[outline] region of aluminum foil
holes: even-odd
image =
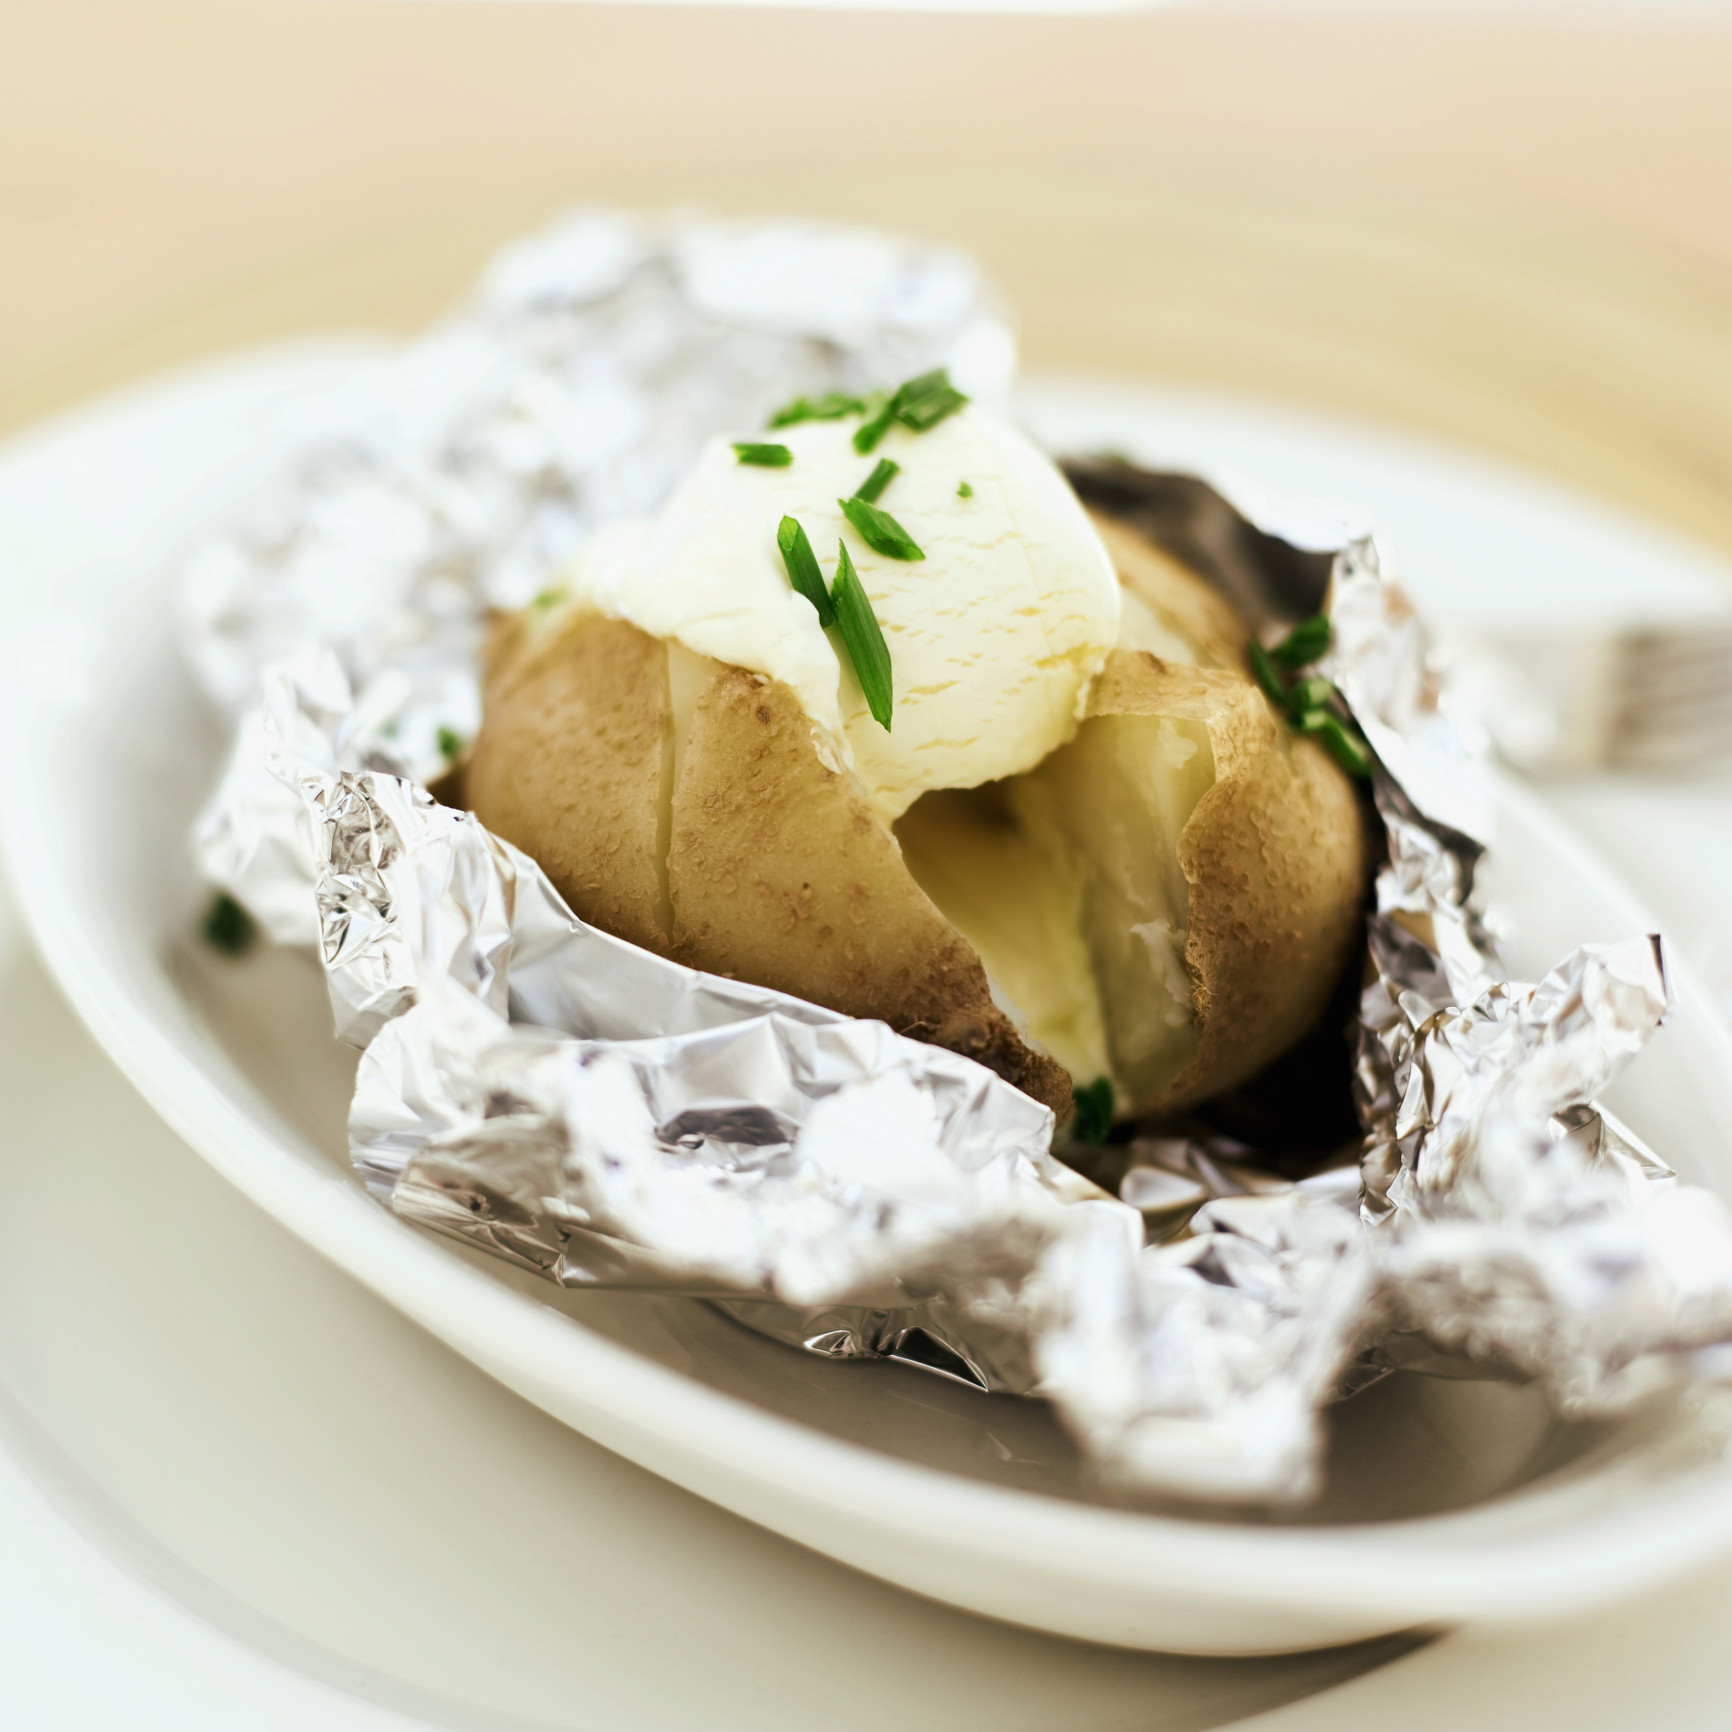
[[[404,1217],[469,1240],[569,1286],[627,1286],[729,1299],[772,1334],[807,1330],[815,1313],[857,1332],[868,1313],[894,1314],[906,1334],[916,1307],[936,1335],[941,1314],[978,1316],[981,1338],[967,1349],[983,1384],[1030,1387],[1025,1340],[991,1341],[991,1305],[1001,1283],[1017,1283],[1078,1214],[1100,1215],[1129,1247],[1141,1243],[1141,1217],[1052,1158],[1052,1113],[971,1060],[795,999],[681,967],[588,926],[567,910],[534,861],[403,777],[335,766],[347,724],[324,707],[345,677],[322,649],[271,672],[262,728],[273,762],[301,803],[314,846],[319,937],[338,1035],[363,1049],[350,1121],[352,1159],[369,1187]],[[304,741],[322,724],[330,730],[323,748],[296,760],[283,742]]]
[[[321,947],[339,1033],[364,1048],[349,1130],[357,1171],[396,1213],[571,1286],[613,1286],[706,1297],[762,1331],[829,1357],[893,1356],[989,1390],[1048,1398],[1105,1478],[1129,1490],[1240,1502],[1297,1503],[1316,1490],[1331,1401],[1398,1366],[1528,1377],[1566,1414],[1613,1413],[1704,1368],[1700,1349],[1732,1338],[1732,1231],[1716,1198],[1686,1186],[1594,1101],[1664,1019],[1670,998],[1657,939],[1582,948],[1537,985],[1508,980],[1472,898],[1488,810],[1473,743],[1456,721],[1384,548],[1348,519],[1296,519],[1195,477],[1077,464],[1072,479],[1209,576],[1266,635],[1324,609],[1336,628],[1325,667],[1377,755],[1371,793],[1388,845],[1368,922],[1368,975],[1354,1030],[1363,1144],[1297,1182],[1275,1177],[1261,1151],[1191,1126],[1134,1140],[1116,1198],[1053,1158],[1048,1112],[967,1059],[763,990],[684,969],[583,925],[532,862],[424,788],[473,721],[476,637],[485,608],[524,600],[595,521],[656,503],[702,433],[746,421],[790,391],[878,383],[939,359],[1006,358],[1001,326],[965,265],[879,240],[790,227],[727,230],[587,217],[505,258],[469,311],[404,362],[369,421],[302,453],[274,501],[202,553],[189,574],[190,649],[208,690],[238,711],[234,757],[195,837],[201,867],[284,939]]]

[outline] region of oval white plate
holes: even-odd
[[[0,893],[0,1440],[0,1724],[28,1732],[411,1732],[977,1732],[1098,1732],[1133,1725],[1196,1732],[1304,1699],[1402,1655],[1408,1638],[1257,1661],[1206,1660],[1085,1645],[974,1617],[902,1592],[749,1524],[612,1454],[517,1398],[289,1234],[176,1138],[105,1058],[39,968]]]
[[[1091,1502],[1068,1449],[1039,1405],[979,1398],[894,1367],[833,1366],[781,1351],[688,1302],[560,1294],[410,1231],[365,1198],[343,1161],[342,1117],[352,1059],[328,1039],[317,972],[301,958],[271,953],[226,966],[188,942],[200,900],[181,845],[187,818],[207,785],[219,744],[188,689],[173,649],[169,554],[268,460],[270,396],[236,369],[208,374],[204,400],[146,399],[60,477],[69,513],[100,512],[112,526],[111,556],[67,571],[45,535],[34,599],[8,638],[3,672],[7,839],[26,916],[69,997],[132,1081],[218,1170],[316,1248],[512,1388],[622,1454],[777,1531],[902,1585],[991,1614],[1101,1641],[1204,1652],[1251,1653],[1309,1646],[1419,1625],[1554,1615],[1624,1596],[1732,1547],[1732,1474],[1686,1422],[1592,1433],[1555,1426],[1523,1390],[1398,1379],[1341,1410],[1332,1495],[1304,1524],[1269,1525],[1126,1511]],[[1495,882],[1518,968],[1537,972],[1582,938],[1624,936],[1645,922],[1577,844],[1512,789],[1506,792]],[[1619,1092],[1618,1106],[1690,1175],[1732,1189],[1717,1127],[1732,1119],[1732,1048],[1687,979],[1676,1021]],[[1138,451],[1138,398],[1048,390],[1028,407],[1102,429],[1098,442]],[[344,345],[271,361],[281,399],[363,363],[362,351]],[[1570,503],[1526,485],[1456,475],[1456,494],[1489,487],[1539,535]],[[1144,398],[1149,446],[1182,456],[1184,400]],[[226,389],[236,397],[226,426],[210,405]]]

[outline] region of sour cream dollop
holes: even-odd
[[[701,654],[782,680],[858,776],[873,806],[888,822],[929,789],[973,786],[1030,769],[1073,736],[1090,687],[1118,636],[1122,598],[1112,562],[1078,500],[1053,463],[1007,423],[971,404],[922,434],[895,426],[866,457],[852,448],[858,419],[811,423],[741,437],[785,444],[793,461],[780,469],[741,463],[728,439],[714,441],[657,518],[646,525],[621,526],[597,538],[569,575],[573,601]],[[871,716],[838,632],[825,633],[811,604],[792,589],[776,541],[784,514],[803,524],[829,582],[844,542],[890,649],[895,707],[888,732]],[[844,517],[838,500],[853,495],[882,457],[900,466],[878,501],[925,553],[921,561],[900,561],[873,551]]]

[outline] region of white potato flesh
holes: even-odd
[[[1107,1073],[1109,1062],[1104,1017],[1083,927],[1084,874],[1080,864],[1043,832],[1026,828],[1007,797],[1010,783],[975,789],[927,794],[897,823],[896,835],[914,879],[980,956],[997,1001],[1023,1037],[1061,1063],[1074,1079],[1088,1080]]]
[[[1027,1040],[1063,1064],[1078,1085],[1106,1077],[1121,1105],[1160,1099],[1197,1054],[1199,1041],[1193,984],[1185,961],[1190,889],[1177,857],[1181,832],[1219,774],[1207,726],[1193,718],[1152,715],[1100,715],[1031,771],[969,793],[938,791],[925,795],[895,827],[911,874],[980,955],[999,1001]],[[1208,619],[1182,620],[1165,602],[1185,602],[1196,581],[1162,553],[1106,524],[1102,528],[1123,569],[1144,579],[1122,587],[1118,648],[1146,651],[1178,666],[1220,666],[1227,658],[1224,643],[1202,644],[1189,628]]]
[[[1161,1096],[1197,1052],[1193,986],[1184,962],[1190,892],[1177,858],[1178,837],[1217,774],[1207,731],[1199,722],[1170,717],[1104,716],[1085,721],[1076,738],[1029,773],[976,792],[941,791],[925,796],[896,827],[906,863],[919,884],[980,955],[999,1000],[1027,1038],[1059,1061],[1079,1084],[1108,1077],[1119,1100],[1147,1101]]]
[[[1159,1097],[1190,1061],[1198,1046],[1192,984],[1184,963],[1190,891],[1177,859],[1179,837],[1199,801],[1215,781],[1215,764],[1206,728],[1192,720],[1146,716],[1105,716],[1085,721],[1076,738],[1015,787],[1011,798],[1029,832],[1043,837],[1043,851],[1075,863],[1082,876],[1081,927],[1104,1012],[1110,1076],[1118,1098],[1142,1101]]]

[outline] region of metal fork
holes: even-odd
[[[1675,771],[1708,766],[1732,756],[1732,604],[1663,624],[1573,634],[1506,632],[1449,640],[1443,648],[1473,713],[1505,757],[1523,769],[1540,773],[1603,769]]]

